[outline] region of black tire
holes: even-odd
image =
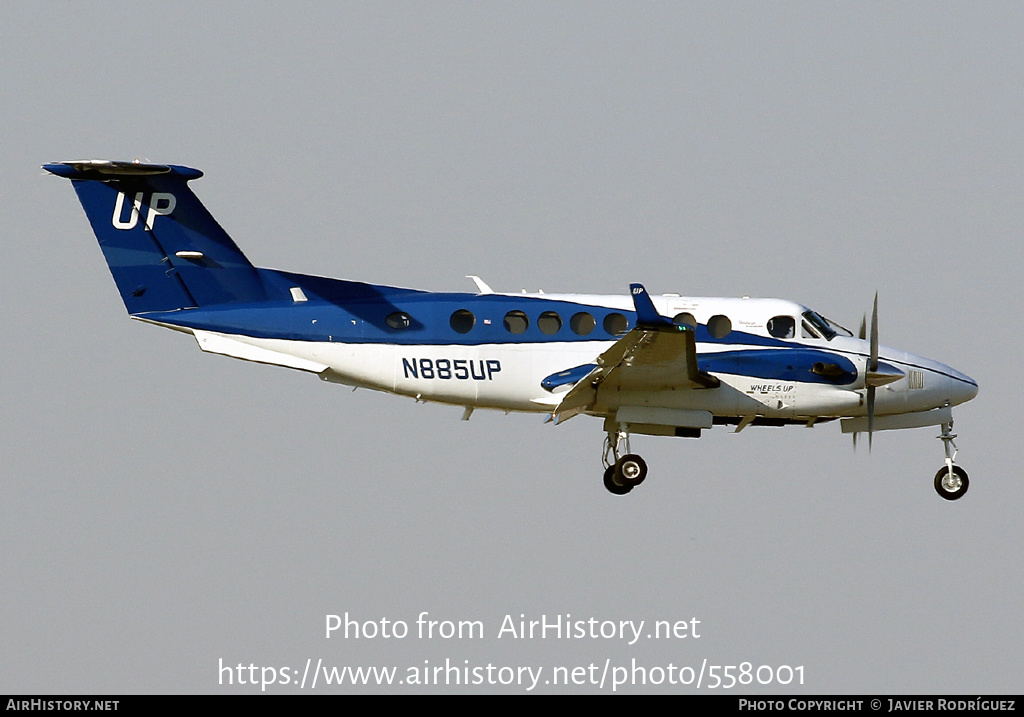
[[[934,486],[937,493],[943,498],[950,501],[959,499],[968,491],[969,483],[967,472],[960,467],[952,465],[953,481],[947,480],[949,476],[949,471],[946,466],[939,470],[934,479]]]
[[[615,481],[616,475],[616,470],[615,466],[610,466],[605,470],[604,477],[604,484],[606,489],[614,495],[623,495],[631,491],[633,486],[629,485],[623,485]]]
[[[617,482],[632,487],[638,486],[645,480],[648,470],[646,463],[639,455],[633,454],[627,454],[618,460],[615,467]]]

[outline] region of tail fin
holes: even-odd
[[[71,180],[94,231],[129,315],[218,304],[259,301],[266,298],[266,293],[257,271],[189,188],[188,181],[201,177],[203,172],[188,167],[102,160],[82,160],[43,165],[47,171]]]

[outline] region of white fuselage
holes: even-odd
[[[436,343],[406,344],[375,342],[347,343],[342,336],[326,341],[268,339],[216,332],[217,347],[206,347],[200,335],[215,336],[210,332],[195,332],[204,350],[318,372],[325,380],[390,392],[423,400],[511,411],[551,412],[568,386],[551,393],[540,386],[543,379],[560,371],[592,363],[615,339],[483,343],[470,345]],[[840,334],[827,339],[801,320],[808,307],[792,302],[774,299],[692,298],[671,295],[652,298],[659,313],[667,317],[688,313],[697,324],[706,325],[726,316],[732,328],[717,340],[697,341],[697,355],[702,358],[738,352],[772,351],[774,357],[787,347],[815,349],[846,358],[856,367],[856,378],[844,386],[777,375],[713,372],[722,384],[714,389],[623,392],[602,413],[624,405],[710,411],[714,416],[733,417],[756,416],[798,420],[865,415],[865,371],[869,354],[868,341]],[[878,358],[903,372],[906,376],[876,389],[876,415],[916,412],[962,403],[976,395],[977,387],[968,377],[941,363],[883,346]],[[630,297],[616,296],[530,294],[531,298],[631,312]],[[486,303],[475,309],[477,322],[500,324],[507,304],[494,304],[496,313],[488,316]],[[770,322],[782,323],[780,317],[792,319],[792,336],[772,336]],[[514,302],[520,295],[502,295]]]

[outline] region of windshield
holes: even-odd
[[[830,340],[837,335],[842,335],[851,337],[854,335],[848,329],[820,315],[813,311],[806,311],[802,315],[821,335]]]

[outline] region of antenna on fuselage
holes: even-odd
[[[479,294],[492,294],[494,293],[490,286],[478,276],[474,275],[467,275],[467,278],[471,279],[477,287]]]

